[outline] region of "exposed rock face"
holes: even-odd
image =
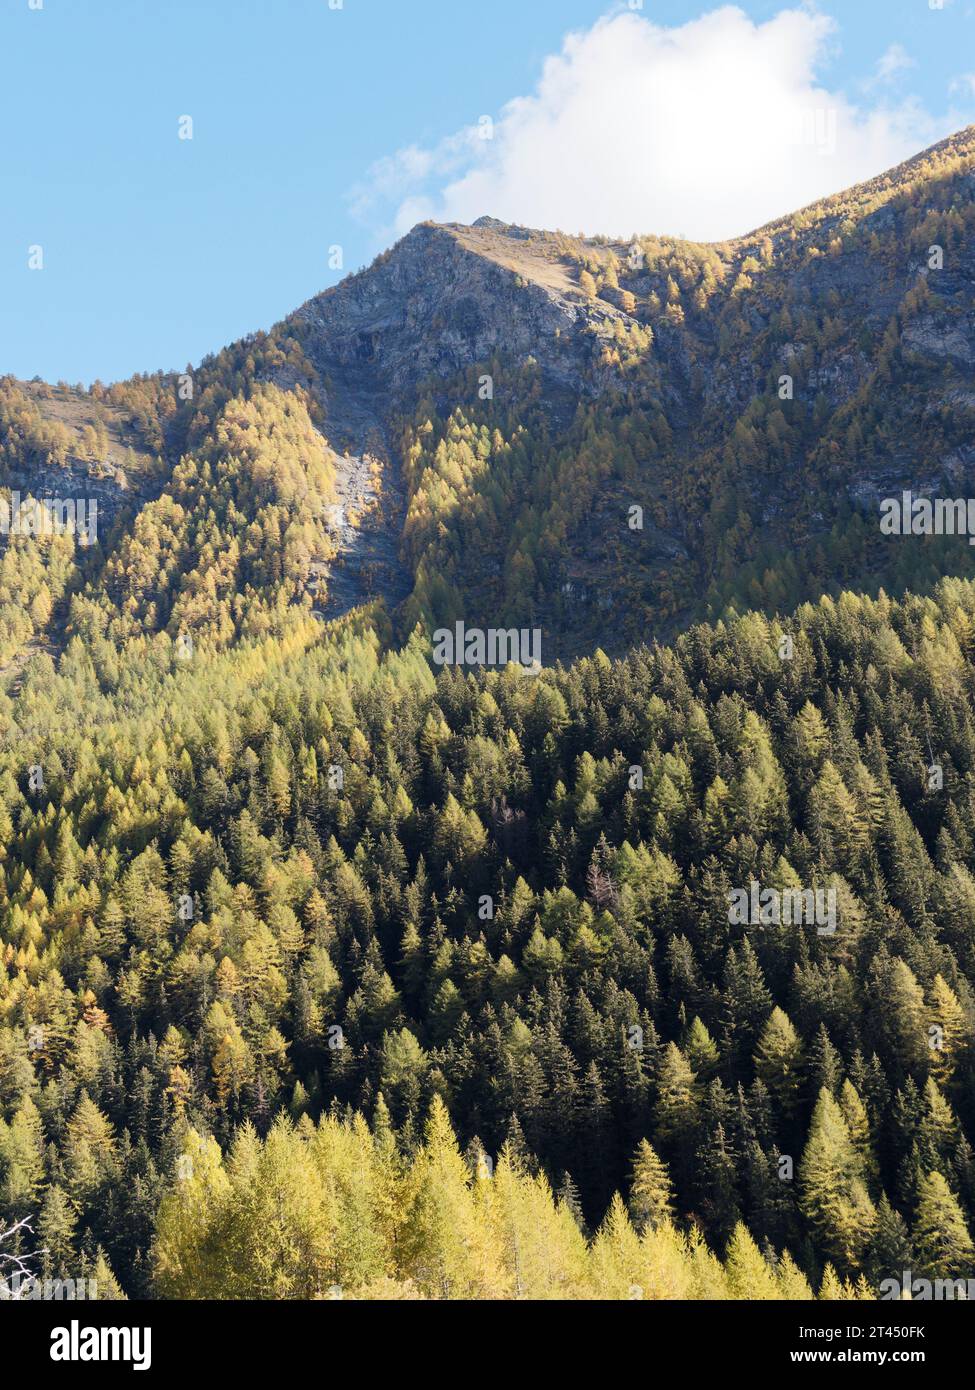
[[[317,615],[327,621],[374,597],[382,597],[390,610],[409,595],[413,580],[399,559],[398,544],[406,502],[398,485],[398,473],[387,455],[382,458],[367,454],[341,456],[336,463],[336,498],[328,523],[336,553],[329,562],[313,566],[311,589],[315,599]]]
[[[158,493],[161,485],[152,486],[142,477],[128,478],[121,469],[95,471],[88,463],[75,459],[62,466],[51,463],[11,469],[4,481],[12,493],[19,492],[22,500],[30,495],[39,501],[54,500],[87,504],[89,515],[91,502],[97,504],[95,515],[98,538],[103,539],[108,534],[120,510],[126,507],[136,508],[151,496]]]
[[[349,456],[337,463],[341,501],[359,510],[363,501],[371,502],[355,529],[345,519],[339,529],[339,552],[326,571],[327,598],[319,610],[328,619],[378,594],[392,607],[408,595],[413,584],[397,554],[406,504],[399,460],[390,442],[388,424],[399,409],[410,413],[426,381],[451,378],[464,369],[487,365],[495,355],[505,362],[536,361],[545,375],[552,412],[570,418],[579,395],[598,389],[590,372],[594,344],[627,316],[606,302],[587,299],[573,279],[574,271],[532,246],[533,233],[485,218],[473,228],[420,225],[367,271],[351,277],[308,303],[295,314],[307,355],[319,373],[329,443]],[[366,460],[371,454],[382,461],[381,495],[374,500],[362,495]]]
[[[926,315],[905,327],[903,338],[905,345],[918,352],[934,358],[947,359],[967,367],[975,367],[975,316],[970,312],[956,319]]]
[[[372,267],[310,301],[294,316],[312,328],[306,346],[310,356],[326,377],[335,366],[363,371],[401,399],[427,377],[447,377],[501,353],[520,361],[533,357],[551,379],[576,388],[582,384],[581,367],[591,349],[582,337],[588,327],[603,335],[614,319],[627,317],[607,303],[587,301],[565,267],[530,253],[516,230],[484,218],[472,229],[421,224]]]

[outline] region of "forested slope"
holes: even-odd
[[[384,1144],[422,1165],[424,1121],[436,1096],[446,1100],[460,1144],[545,1174],[577,1221],[596,1228],[644,1139],[652,1143],[676,1221],[722,1253],[739,1220],[767,1250],[787,1249],[814,1283],[829,1261],[841,1276],[897,1274],[902,1267],[960,1274],[972,1252],[972,999],[975,833],[971,697],[975,591],[948,580],[934,599],[821,601],[795,615],[793,661],[779,660],[779,628],[754,615],[612,663],[599,654],[563,672],[431,675],[419,636],[401,657],[380,658],[375,635],[332,637],[295,615],[282,637],[197,665],[176,660],[165,638],[125,661],[109,694],[77,638],[55,673],[41,661],[5,718],[1,1156],[6,1211],[41,1211],[41,1239],[103,1250],[124,1289],[150,1292],[155,1209],[193,1144],[188,1127],[228,1145],[242,1123],[264,1132],[282,1110],[296,1119],[361,1112]],[[729,922],[730,891],[753,881],[780,889],[804,883],[837,889],[837,930]],[[338,1282],[405,1273],[429,1293],[425,1259],[388,1253],[348,1267],[330,1246],[321,1266]],[[330,1129],[322,1144],[367,1143]],[[437,1161],[451,1165],[440,1115]],[[31,791],[27,769],[43,767],[43,791]]]
[[[881,536],[878,502],[904,485],[933,496],[971,486],[973,133],[968,131],[882,179],[723,248],[638,238],[626,246],[502,227],[419,228],[370,269],[196,368],[86,391],[0,382],[0,464],[4,489],[98,486],[107,521],[90,547],[70,535],[3,537],[0,586],[0,1225],[45,1274],[94,1272],[103,1291],[131,1296],[686,1297],[876,1296],[885,1277],[967,1278],[975,1252],[975,722],[975,589],[965,537]],[[393,442],[376,471],[407,498],[398,543],[414,590],[396,610],[365,602],[329,624],[315,619],[309,581],[334,561],[340,449],[372,449],[374,434]],[[543,671],[440,669],[432,662],[432,630],[454,622],[541,629]],[[736,902],[807,892],[830,904],[829,924],[736,912]]]

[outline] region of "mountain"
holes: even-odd
[[[97,539],[39,524],[0,536],[0,1295],[9,1245],[41,1275],[71,1269],[116,1296],[417,1298],[876,1297],[886,1278],[963,1279],[975,1254],[975,580],[965,535],[884,534],[880,503],[901,493],[963,498],[972,485],[975,130],[967,130],[877,179],[733,242],[709,247],[642,235],[621,243],[502,225],[419,226],[370,267],[196,367],[83,389],[0,379],[0,518],[18,495],[97,504]],[[540,630],[541,668],[438,665],[433,634],[452,625]]]
[[[199,366],[193,403],[178,401],[176,376],[160,376],[69,397],[79,418],[124,409],[170,469],[213,428],[230,384],[248,391],[259,381],[308,393],[311,415],[337,454],[337,500],[346,506],[335,537],[314,542],[316,573],[334,571],[328,618],[378,592],[394,607],[409,594],[400,631],[417,621],[542,627],[549,659],[602,646],[613,653],[650,634],[666,637],[694,619],[748,606],[784,607],[845,585],[924,588],[946,570],[969,572],[957,544],[935,541],[918,555],[879,533],[878,502],[901,493],[957,495],[972,484],[975,259],[972,250],[975,132],[970,128],[883,176],[733,242],[710,246],[644,236],[622,243],[514,228],[486,217],[471,227],[421,225],[367,269],[311,300],[269,334],[258,334]],[[57,421],[56,400],[31,390],[43,417]]]
[[[385,403],[386,419],[409,420],[402,448],[409,466],[406,558],[420,585],[411,616],[430,608],[438,620],[541,622],[554,654],[591,647],[596,634],[611,650],[734,604],[787,605],[846,583],[923,584],[924,577],[878,535],[878,501],[909,487],[918,493],[957,492],[970,484],[975,267],[970,246],[975,140],[970,129],[886,175],[730,244],[706,247],[665,240],[585,241],[482,220],[472,228],[420,226],[372,268],[304,306],[291,322],[341,418],[347,394]],[[950,558],[925,557],[931,573],[958,560],[955,546]],[[643,508],[643,531],[630,527],[631,506]],[[933,245],[943,248],[939,269],[929,267]],[[480,399],[489,374],[493,401]]]

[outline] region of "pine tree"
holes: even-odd
[[[777,1263],[776,1274],[781,1298],[788,1301],[812,1301],[813,1293],[808,1281],[793,1260],[788,1250],[784,1250]]]
[[[695,1015],[684,1042],[683,1049],[693,1070],[701,1082],[705,1083],[715,1075],[720,1064],[720,1053],[709,1032],[699,1017]]]
[[[47,1256],[47,1263],[55,1278],[68,1278],[73,1265],[73,1242],[78,1220],[77,1213],[63,1189],[57,1184],[51,1184],[45,1196],[38,1223],[38,1236]]]
[[[913,1240],[919,1273],[928,1278],[970,1277],[975,1257],[975,1248],[958,1202],[941,1173],[934,1171],[923,1176],[920,1183],[918,1208],[913,1230]]]
[[[877,1286],[885,1278],[902,1278],[904,1273],[913,1269],[913,1259],[907,1227],[902,1216],[891,1205],[886,1194],[882,1194],[877,1210],[877,1224],[871,1241],[867,1263],[873,1283]]]
[[[815,1037],[811,1051],[809,1068],[810,1078],[814,1085],[817,1093],[824,1088],[835,1095],[839,1086],[842,1073],[842,1060],[833,1044],[825,1025],[821,1023]]]
[[[698,1149],[695,1187],[705,1227],[712,1242],[718,1246],[723,1245],[741,1217],[737,1180],[737,1165],[723,1125],[718,1123]]]
[[[644,1290],[642,1282],[644,1265],[639,1238],[631,1226],[625,1207],[619,1193],[614,1193],[605,1218],[593,1242],[590,1257],[593,1281],[603,1299],[625,1300],[642,1298]]]
[[[878,1176],[877,1160],[874,1154],[870,1123],[866,1108],[858,1092],[849,1079],[845,1079],[840,1092],[840,1108],[854,1148],[860,1161],[861,1175],[869,1190],[876,1184]]]
[[[759,1040],[754,1056],[755,1072],[765,1084],[784,1122],[788,1124],[795,1113],[802,1077],[802,1049],[796,1030],[783,1010],[776,1006],[772,1011]]]
[[[90,1279],[99,1301],[126,1301],[126,1297],[112,1270],[104,1250],[99,1246],[97,1250],[94,1264],[86,1268],[86,1278]]]
[[[649,1228],[654,1229],[673,1220],[673,1193],[666,1167],[646,1139],[640,1142],[633,1160],[633,1174],[629,1202],[629,1211],[635,1231],[641,1235]]]
[[[876,1225],[876,1214],[865,1186],[862,1160],[856,1150],[840,1109],[830,1093],[824,1087],[820,1092],[810,1127],[809,1136],[799,1169],[801,1209],[819,1236],[824,1252],[844,1269],[855,1269]]]
[[[580,1232],[584,1236],[588,1236],[588,1231],[577,1186],[569,1173],[564,1172],[556,1197],[556,1202],[571,1215]]]
[[[697,1079],[687,1060],[676,1044],[670,1043],[663,1052],[657,1080],[657,1099],[653,1110],[655,1146],[664,1152],[676,1170],[679,1184],[686,1182],[689,1176],[700,1104]]]
[[[941,1030],[934,1039],[937,1045],[931,1047],[931,1066],[932,1072],[939,1085],[943,1087],[950,1081],[960,1061],[970,1047],[972,1036],[972,1028],[956,996],[941,974],[936,974],[931,986],[931,1017]]]
[[[498,1266],[482,1268],[479,1256],[482,1247],[476,1209],[465,1166],[458,1149],[446,1108],[439,1096],[434,1096],[425,1130],[424,1144],[410,1174],[407,1214],[401,1238],[403,1271],[430,1295],[440,1298],[491,1297],[490,1289],[503,1278]]]
[[[743,1224],[739,1222],[734,1229],[726,1254],[725,1265],[732,1297],[744,1301],[755,1301],[776,1300],[782,1297],[779,1284],[773,1271]]]

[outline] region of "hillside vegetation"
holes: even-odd
[[[105,1294],[135,1297],[624,1298],[876,1297],[885,1278],[967,1278],[975,1255],[975,583],[965,537],[881,536],[878,500],[901,489],[966,492],[971,462],[973,134],[969,130],[888,176],[726,247],[638,239],[626,246],[503,227],[419,228],[370,269],[188,373],[77,390],[0,382],[0,467],[10,489],[76,477],[131,439],[133,476],[93,547],[66,535],[0,541],[0,802],[0,1221],[40,1272],[94,1274]],[[407,500],[398,541],[414,587],[401,606],[364,602],[326,624],[314,617],[308,579],[331,563],[342,449],[371,441]],[[542,629],[543,670],[435,667],[431,633],[451,623]],[[829,923],[735,913],[754,892],[830,903]]]

